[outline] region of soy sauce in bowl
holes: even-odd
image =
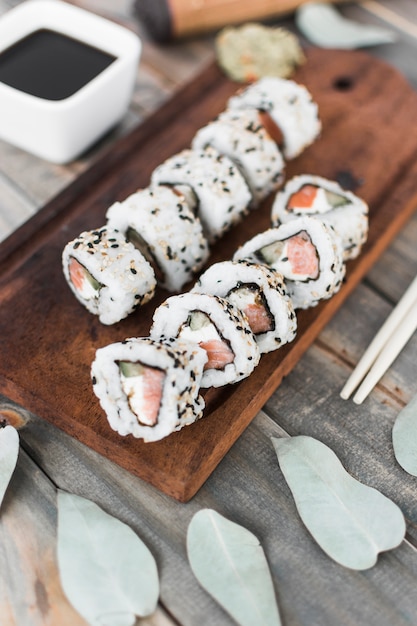
[[[18,90],[43,99],[56,101],[66,99],[75,93],[97,76],[116,60],[116,57],[95,47],[53,30],[42,28],[31,33],[0,53],[0,81]]]

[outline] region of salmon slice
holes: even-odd
[[[255,252],[256,255],[261,261],[278,270],[289,280],[309,280],[318,278],[319,274],[319,260],[316,249],[311,240],[307,232],[302,231],[286,239],[274,241]]]
[[[273,319],[268,309],[266,301],[259,288],[256,284],[248,283],[239,286],[231,290],[227,295],[228,300],[246,314],[253,334],[260,334],[274,329],[274,325]]]
[[[254,304],[249,304],[244,308],[244,312],[248,319],[251,329],[254,334],[260,334],[272,330],[271,318],[264,306],[260,304],[252,303]]]
[[[211,369],[216,369],[221,370],[234,361],[234,353],[227,344],[219,339],[213,339],[200,342],[199,344],[207,353],[208,360],[204,366],[204,370]]]
[[[162,398],[163,387],[165,376],[165,372],[156,368],[146,367],[143,378],[142,402],[142,406],[138,417],[139,421],[149,426],[153,426],[157,423],[160,406]]]
[[[310,184],[305,184],[296,192],[291,195],[288,201],[287,206],[288,210],[301,209],[306,209],[311,208],[317,195],[318,191],[318,187]]]
[[[314,246],[306,233],[300,231],[300,233],[288,239],[286,249],[287,256],[290,263],[293,274],[307,276],[312,279],[316,279],[319,274],[319,262],[315,246]]]
[[[269,135],[274,142],[281,148],[284,144],[284,136],[280,128],[267,111],[259,110],[259,119],[265,130]]]
[[[233,352],[226,341],[222,339],[216,327],[211,321],[209,315],[202,311],[195,310],[191,311],[186,323],[182,328],[179,336],[195,342],[206,351],[208,359],[203,370],[212,369],[222,370],[228,364],[233,362],[235,357]]]
[[[70,256],[68,268],[71,282],[77,291],[86,299],[96,297],[101,285],[79,261],[73,257]]]
[[[153,426],[158,422],[158,418],[162,397],[165,378],[166,375],[164,370],[148,366],[138,363],[120,362],[119,365],[122,376],[122,387],[128,398],[129,406],[141,424],[148,426]]]
[[[81,291],[83,287],[85,279],[85,268],[72,256],[69,261],[69,273],[71,281],[75,288],[79,291]]]

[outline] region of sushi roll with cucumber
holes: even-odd
[[[145,304],[153,297],[156,285],[155,273],[145,258],[119,231],[105,227],[84,232],[66,245],[62,254],[62,265],[65,278],[71,290],[79,302],[90,312],[98,316],[102,324],[111,325],[126,317],[139,306]]]
[[[218,239],[247,213],[252,197],[247,184],[238,169],[228,157],[220,154],[211,147],[204,150],[186,149],[168,159],[157,167],[152,174],[151,180],[153,185],[158,185],[188,186],[195,196],[197,205],[196,212],[202,224],[204,233],[210,244]]]
[[[209,249],[207,241],[203,234],[201,223],[189,207],[184,196],[179,190],[161,185],[157,185],[137,191],[123,201],[113,204],[108,210],[106,216],[109,227],[119,230],[147,259],[154,269],[158,285],[172,292],[179,291],[187,281],[191,280],[193,276],[202,266],[209,256]]]
[[[277,194],[272,207],[271,215],[272,225],[276,226],[302,216],[315,216],[334,227],[342,239],[345,260],[356,258],[359,254],[368,234],[368,205],[361,199],[351,192],[343,189],[336,181],[332,181],[319,176],[309,175],[299,175],[288,181],[283,189]]]
[[[266,353],[272,351],[293,340],[296,334],[297,321],[292,302],[288,295],[283,277],[279,272],[259,264],[243,260],[220,262],[212,265],[202,274],[191,292],[209,294],[219,296],[226,299],[243,312],[246,316],[261,353]]]
[[[155,310],[150,335],[153,339],[166,341],[179,339],[186,339],[206,350],[208,360],[205,365],[201,383],[202,387],[218,387],[231,383],[235,383],[249,376],[259,362],[260,352],[246,317],[239,309],[225,299],[212,295],[187,292],[179,295],[170,297]]]
[[[123,436],[130,434],[147,442],[157,441],[201,418],[205,404],[199,392],[203,368],[207,358],[206,352],[196,344],[181,340],[167,342],[153,340],[148,337],[127,339],[98,349],[91,367],[93,390],[106,414],[111,428]]]
[[[220,114],[216,119],[199,130],[193,139],[192,144],[193,149],[204,149],[211,146],[221,154],[228,156],[237,167],[245,179],[250,189],[252,196],[252,206],[255,207],[270,193],[277,190],[283,180],[284,160],[276,143],[270,136],[261,122],[260,114],[256,109],[251,110],[227,110]]]
[[[323,299],[328,299],[340,289],[345,273],[345,267],[341,239],[331,226],[314,217],[300,217],[276,228],[272,228],[257,235],[248,241],[236,251],[233,261],[244,259],[263,264],[282,273],[290,296],[295,309],[304,309],[315,306]]]
[[[318,107],[306,87],[291,80],[275,77],[264,77],[240,91],[229,99],[227,108],[236,109],[256,109],[263,113],[262,120],[265,127],[281,148],[286,160],[290,160],[297,156],[317,138],[321,131],[321,122],[318,115]]]

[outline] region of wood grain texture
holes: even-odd
[[[132,336],[148,335],[154,308],[168,295],[160,289],[152,303],[113,327],[104,327],[74,300],[62,277],[60,257],[64,244],[83,230],[102,226],[106,209],[113,201],[122,199],[138,187],[147,185],[153,168],[170,155],[187,146],[196,130],[224,108],[227,97],[237,89],[212,66],[142,126],[116,144],[99,162],[4,244],[0,251],[2,267],[0,326],[2,351],[6,356],[0,365],[1,391],[172,496],[184,502],[193,496],[279,384],[295,364],[413,212],[417,198],[414,182],[416,174],[417,132],[411,128],[417,97],[398,73],[365,54],[311,50],[307,63],[295,78],[307,85],[319,105],[323,126],[322,136],[299,158],[288,164],[287,177],[303,172],[316,173],[332,179],[349,179],[354,189],[369,203],[371,227],[368,241],[360,258],[349,264],[346,282],[338,294],[314,309],[298,312],[298,335],[291,344],[263,357],[254,374],[238,385],[206,392],[206,419],[162,441],[149,445],[130,437],[122,438],[110,429],[92,392],[88,371],[97,347]],[[230,257],[239,244],[269,225],[269,205],[267,201],[263,207],[249,216],[212,249],[211,262]],[[29,377],[26,364],[31,363]]]
[[[187,525],[193,513],[208,505],[249,528],[261,539],[270,562],[284,626],[403,626],[416,623],[417,607],[415,596],[417,573],[417,554],[406,540],[399,549],[381,557],[374,569],[358,574],[335,565],[319,550],[301,524],[279,470],[268,437],[283,435],[280,423],[309,430],[309,421],[320,439],[322,418],[325,441],[343,455],[343,460],[355,476],[379,486],[383,492],[393,494],[407,516],[408,539],[412,541],[415,508],[416,478],[399,473],[389,445],[389,428],[398,408],[417,391],[415,338],[393,365],[384,380],[361,407],[339,401],[338,392],[361,354],[417,270],[417,217],[413,217],[369,272],[360,287],[350,296],[270,399],[264,411],[255,418],[193,499],[188,504],[180,504],[34,414],[20,434],[22,445],[30,460],[23,473],[18,462],[19,482],[12,482],[6,508],[0,512],[0,570],[1,620],[9,626],[33,626],[34,605],[26,603],[22,591],[39,579],[39,585],[48,588],[47,568],[43,567],[44,553],[35,550],[36,560],[26,556],[34,544],[3,529],[21,528],[21,511],[26,501],[30,502],[32,519],[26,520],[32,537],[39,521],[54,515],[54,485],[90,498],[133,527],[156,555],[162,583],[160,608],[151,619],[152,625],[166,626],[166,614],[173,616],[169,623],[184,626],[233,626],[232,622],[197,584],[185,558],[185,537]],[[131,0],[77,0],[77,4],[138,29],[145,38],[145,53],[137,77],[143,89],[137,88],[132,109],[141,121],[185,80],[202,69],[200,62],[210,56],[210,43],[207,38],[165,47],[154,45],[130,15]],[[85,157],[63,170],[22,154],[13,155],[13,164],[9,162],[9,152],[0,141],[0,170],[7,171],[10,184],[45,202],[96,161],[117,136],[113,135]],[[400,39],[394,44],[370,49],[370,53],[394,64],[417,88],[416,39],[399,31]],[[390,26],[362,8],[362,3],[349,3],[340,8],[344,15],[361,22]],[[416,26],[416,4],[414,0],[378,1]],[[17,198],[9,193],[0,196],[0,214],[7,222],[12,217]],[[53,521],[40,529],[43,548],[54,540]],[[52,614],[63,596],[49,584],[48,607]],[[393,479],[386,490],[384,479],[392,474],[400,479],[398,498]],[[44,480],[51,480],[50,497],[40,497]],[[0,14],[20,1],[0,0]],[[19,540],[22,551],[14,549],[15,540]],[[323,390],[323,397],[314,389],[317,385]],[[32,214],[41,207],[33,203]],[[15,577],[8,575],[11,570],[19,574]]]
[[[0,535],[2,539],[0,546],[1,575],[0,596],[0,622],[2,626],[84,626],[88,624],[69,603],[61,587],[56,553],[57,531],[56,487],[39,469],[25,451],[21,448],[17,466],[5,497],[0,518]],[[174,623],[162,608],[158,607],[153,615],[140,621],[141,626],[173,626]],[[13,600],[18,589],[19,603]]]
[[[0,532],[4,542],[2,546],[7,552],[1,556],[2,566],[0,592],[0,612],[2,625],[27,624],[29,614],[31,626],[53,626],[57,624],[64,626],[86,626],[86,623],[71,606],[65,596],[60,584],[56,560],[56,493],[55,488],[33,463],[23,450],[20,450],[18,463],[4,500],[0,522]],[[13,589],[19,589],[20,604],[12,603]]]
[[[347,368],[326,368],[326,382],[317,368],[311,376],[311,366],[322,366],[321,351],[313,347],[288,377],[273,397],[275,407],[272,416],[262,412],[256,417],[193,499],[186,504],[178,503],[57,429],[51,424],[34,416],[22,433],[22,437],[36,463],[52,476],[58,486],[99,501],[105,509],[130,525],[153,551],[161,576],[161,603],[182,626],[232,626],[233,622],[199,586],[190,569],[185,550],[187,528],[192,516],[203,507],[210,507],[252,531],[261,541],[272,572],[275,590],[285,625],[330,626],[336,625],[403,626],[412,623],[417,609],[417,594],[414,582],[417,571],[417,551],[406,541],[397,549],[380,556],[374,568],[360,573],[348,570],[331,561],[314,542],[298,517],[290,491],[280,471],[270,438],[284,436],[281,424],[292,418],[283,403],[292,396],[290,404],[294,419],[307,408],[306,397],[294,393],[294,381],[307,380],[308,403],[320,395],[310,395],[315,384],[322,390],[326,383],[334,390]],[[381,454],[379,464],[370,466],[367,475],[385,491],[384,479],[392,468],[392,458]],[[340,419],[326,438],[335,445],[339,436],[345,441],[355,441],[356,432],[345,419]],[[343,460],[356,476],[365,476],[355,466],[355,457],[360,452],[365,459],[367,451],[353,448],[350,456],[346,449]],[[322,405],[328,408],[331,417],[338,403],[335,394],[327,394]],[[412,501],[414,489],[411,482],[403,498]],[[362,406],[358,411],[364,420],[366,413]],[[319,434],[320,421],[317,417],[314,424]],[[303,424],[308,427],[309,411]],[[377,478],[382,465],[385,471]],[[359,416],[354,425],[361,426]]]

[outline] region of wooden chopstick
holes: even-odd
[[[342,390],[340,394],[343,399],[348,399],[354,390],[363,382],[352,400],[359,405],[366,397],[397,356],[417,327],[417,275],[378,332],[358,363]]]
[[[417,327],[417,300],[411,307],[406,315],[401,321],[397,329],[392,335],[383,348],[353,398],[353,401],[357,404],[361,404],[395,359],[413,334]]]

